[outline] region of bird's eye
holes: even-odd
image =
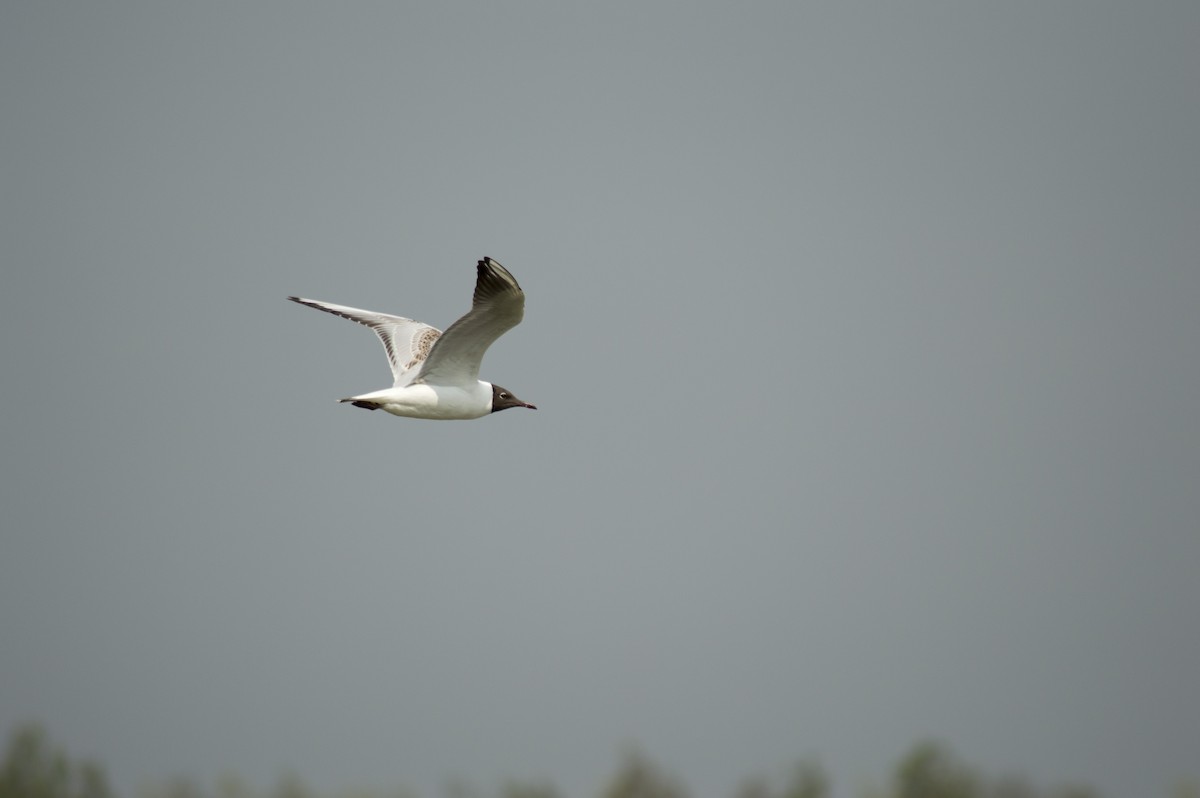
[[[500,392],[500,397],[505,399],[509,398],[510,395],[506,392]]]

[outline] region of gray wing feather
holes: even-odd
[[[504,333],[521,322],[523,317],[525,296],[517,281],[506,269],[493,259],[485,257],[477,263],[477,280],[473,298],[472,309],[453,324],[436,340],[419,374],[412,382],[470,386],[477,381],[481,362],[486,350]]]
[[[393,375],[395,387],[407,384],[420,374],[422,366],[442,332],[432,326],[403,317],[363,310],[305,298],[290,296],[289,300],[356,322],[369,328],[379,337],[385,349]]]

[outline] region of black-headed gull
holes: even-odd
[[[387,353],[394,379],[394,387],[339,400],[369,410],[381,409],[398,416],[442,420],[462,420],[478,418],[511,407],[537,408],[518,399],[507,389],[478,379],[481,360],[491,344],[505,332],[521,322],[524,312],[524,293],[514,277],[496,261],[486,257],[477,263],[477,278],[471,310],[450,326],[444,333],[429,325],[405,318],[292,296],[287,299],[357,322],[372,329],[381,340]]]

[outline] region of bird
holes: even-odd
[[[368,410],[381,409],[395,416],[436,420],[470,420],[513,407],[538,408],[519,399],[510,390],[478,378],[483,354],[501,335],[521,322],[524,314],[525,294],[509,271],[489,256],[478,261],[472,308],[443,332],[433,326],[410,319],[294,296],[286,297],[291,301],[359,323],[371,329],[383,343],[394,379],[393,387],[338,400]]]

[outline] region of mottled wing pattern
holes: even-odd
[[[477,278],[472,309],[448,328],[435,343],[420,373],[413,381],[450,385],[472,385],[477,381],[481,362],[486,350],[505,332],[520,323],[523,317],[525,296],[517,281],[506,269],[493,259],[485,257],[477,263]]]
[[[379,337],[386,351],[396,387],[407,384],[420,373],[422,366],[442,332],[432,326],[406,318],[348,307],[320,301],[291,296],[289,300],[356,322],[369,328]]]

